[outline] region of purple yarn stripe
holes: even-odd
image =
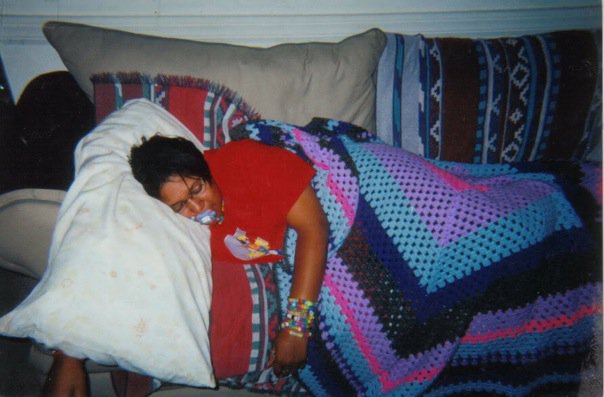
[[[562,315],[573,315],[581,306],[594,304],[601,301],[602,293],[601,284],[590,284],[580,288],[574,289],[562,294],[557,294],[553,296],[544,297],[539,297],[535,302],[518,309],[511,309],[504,312],[499,311],[494,313],[477,314],[468,328],[467,334],[480,334],[497,330],[518,327],[529,321],[538,320],[545,320]]]
[[[406,197],[435,239],[442,246],[446,246],[462,237],[485,226],[518,209],[523,208],[555,191],[554,187],[542,181],[528,180],[516,180],[506,177],[480,177],[458,176],[443,169],[442,174],[447,175],[463,184],[486,186],[486,192],[472,189],[462,190],[457,189],[433,170],[432,164],[411,153],[401,152],[395,148],[376,144],[366,144],[367,150],[372,153],[400,186]],[[456,219],[453,215],[462,214],[461,208],[464,215]],[[462,236],[460,229],[465,231]]]

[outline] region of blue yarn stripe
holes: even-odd
[[[561,374],[554,373],[547,374],[526,385],[514,386],[516,385],[505,385],[499,382],[479,381],[462,383],[454,385],[447,385],[429,392],[424,397],[440,397],[452,395],[462,395],[465,393],[494,393],[511,397],[520,397],[527,396],[533,390],[543,385],[555,383],[562,383],[566,384],[573,383],[578,383],[581,379],[580,374]]]
[[[320,397],[330,397],[333,395],[325,389],[318,378],[317,378],[309,367],[305,367],[302,371],[299,372],[301,378],[304,384],[309,391],[311,391],[313,396]]]
[[[438,128],[438,149],[437,158],[441,158],[443,148],[445,131],[444,130],[444,111],[446,106],[444,92],[446,84],[446,78],[444,72],[443,61],[441,52],[438,45],[439,41],[435,41],[435,47],[437,51],[438,56],[437,61],[439,74],[439,78],[441,85],[440,89],[438,92],[440,96],[438,102],[439,105],[438,110],[438,122],[437,120]]]
[[[479,77],[479,94],[478,103],[477,130],[475,136],[476,141],[474,149],[473,163],[480,163],[482,159],[482,154],[484,149],[486,132],[485,129],[485,125],[488,119],[487,115],[488,109],[487,101],[490,90],[489,84],[491,80],[490,77],[489,66],[485,49],[485,44],[484,40],[478,40],[475,44],[476,50],[478,54],[479,66],[478,64],[479,69],[478,73]]]
[[[121,109],[124,103],[123,93],[122,89],[122,85],[119,81],[115,80],[114,83],[115,110],[120,109]]]
[[[575,157],[580,158],[585,158],[596,146],[601,144],[602,128],[602,73],[598,73],[595,88],[592,97],[591,104],[588,115],[586,119],[581,141],[576,153],[574,153]],[[596,47],[598,52],[598,59],[602,60],[602,34],[601,30],[593,30],[592,33],[593,40],[597,43]]]
[[[420,87],[421,91],[420,94],[423,98],[423,110],[420,108],[418,112],[418,133],[420,136],[424,146],[424,157],[429,157],[429,124],[428,119],[430,111],[429,101],[430,77],[430,63],[428,43],[426,39],[422,37],[420,45],[421,50],[420,53],[420,61],[419,65],[420,71],[420,80],[421,82]]]
[[[402,101],[402,78],[403,72],[405,51],[404,38],[400,35],[394,35],[396,50],[394,72],[393,78],[392,107],[392,115],[393,131],[402,131],[401,121]],[[392,145],[396,147],[402,147],[402,139],[401,134],[395,133],[392,137]]]
[[[500,40],[491,40],[487,46],[488,50],[490,63],[489,68],[492,77],[490,98],[489,111],[489,116],[490,120],[488,137],[486,137],[488,146],[485,150],[483,157],[483,162],[494,163],[499,163],[497,141],[497,137],[503,134],[504,128],[502,121],[504,109],[507,105],[504,101],[507,97],[504,74],[506,74],[507,58]],[[493,149],[489,148],[491,143],[493,143]]]
[[[539,72],[535,57],[535,50],[528,38],[524,37],[522,38],[528,59],[529,65],[529,79],[530,81],[528,103],[526,108],[527,114],[524,129],[524,133],[521,142],[521,146],[518,152],[516,160],[520,160],[524,158],[524,154],[526,150],[527,143],[531,134],[532,125],[534,117],[536,97],[538,87],[537,87]]]
[[[142,96],[147,99],[153,102],[153,83],[149,76],[143,75],[142,74],[141,78]]]
[[[553,78],[553,68],[552,59],[549,46],[543,36],[537,36],[536,38],[539,42],[542,48],[544,63],[545,61],[544,74],[546,80],[543,92],[542,107],[540,110],[539,126],[535,132],[535,141],[531,151],[531,153],[527,160],[535,160],[540,153],[539,147],[542,147],[542,143],[549,135],[549,128],[551,121],[549,119],[552,106],[555,102],[551,96],[553,95],[552,88],[554,83]]]

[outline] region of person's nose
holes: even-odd
[[[203,208],[203,204],[197,200],[193,197],[190,197],[186,202],[186,208],[195,215],[199,213],[200,213]]]

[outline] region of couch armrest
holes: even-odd
[[[0,195],[0,267],[39,279],[43,274],[47,264],[48,253],[58,211],[65,194],[65,191],[48,189],[20,189]]]

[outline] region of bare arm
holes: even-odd
[[[46,397],[84,397],[88,395],[88,388],[87,375],[83,360],[78,359],[67,356],[61,353],[54,354],[54,361],[49,371],[42,391],[41,396]]]
[[[314,301],[318,298],[325,270],[328,230],[328,223],[319,201],[311,187],[307,186],[290,210],[287,216],[287,224],[297,232],[294,273],[289,297]],[[280,332],[275,342],[274,354],[270,362],[277,376],[288,375],[304,365],[306,359],[308,339],[291,335],[285,330]]]
[[[295,257],[295,264],[293,280],[290,296],[293,297],[315,301],[318,296],[322,282],[325,266],[327,246],[328,226],[326,217],[318,200],[312,188],[308,186],[298,199],[288,214],[286,223],[297,232],[297,239]]]

